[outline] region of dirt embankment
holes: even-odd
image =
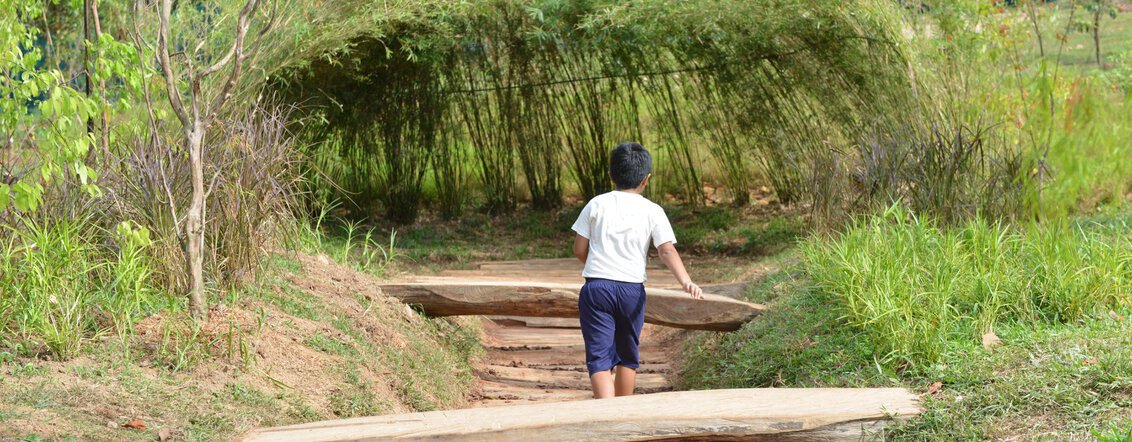
[[[196,440],[230,439],[250,428],[346,417],[460,407],[465,406],[476,379],[470,363],[480,352],[478,322],[470,319],[427,319],[399,302],[380,295],[376,279],[319,256],[276,257],[273,271],[253,288],[233,295],[211,313],[209,321],[199,327],[173,314],[155,315],[140,322],[126,346],[116,334],[109,334],[82,356],[64,363],[0,353],[0,440],[37,436],[45,438],[74,437],[85,440],[153,440],[157,438]]]

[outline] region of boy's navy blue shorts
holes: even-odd
[[[635,369],[639,367],[638,349],[640,334],[643,325],[645,304],[645,294],[644,285],[640,283],[631,283],[588,277],[580,292],[579,305],[579,314],[582,332],[585,343],[587,369],[590,374],[609,370],[617,365]]]

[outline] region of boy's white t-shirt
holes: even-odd
[[[643,283],[646,279],[646,261],[650,238],[654,247],[677,242],[673,230],[663,209],[640,194],[620,191],[614,191],[594,197],[584,208],[571,229],[589,240],[589,250],[582,276],[634,283]]]

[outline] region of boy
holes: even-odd
[[[635,383],[635,371],[639,367],[638,350],[640,333],[643,325],[645,301],[646,259],[650,238],[664,264],[670,269],[685,291],[698,300],[703,298],[701,289],[691,281],[674,246],[676,239],[670,224],[662,208],[641,195],[651,176],[651,156],[641,144],[627,142],[619,145],[612,151],[610,159],[610,175],[618,190],[594,197],[584,208],[572,228],[576,233],[574,255],[585,264],[582,275],[587,279],[580,292],[579,314],[585,345],[587,366],[595,398],[632,395]],[[616,368],[616,383],[610,371]]]

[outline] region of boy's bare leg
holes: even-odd
[[[595,399],[609,398],[614,396],[615,391],[614,386],[614,380],[611,371],[601,371],[591,375],[590,377],[593,394]]]
[[[635,376],[637,370],[619,365],[616,368],[616,377],[614,382],[615,392],[615,396],[629,396],[633,394],[635,383]]]

